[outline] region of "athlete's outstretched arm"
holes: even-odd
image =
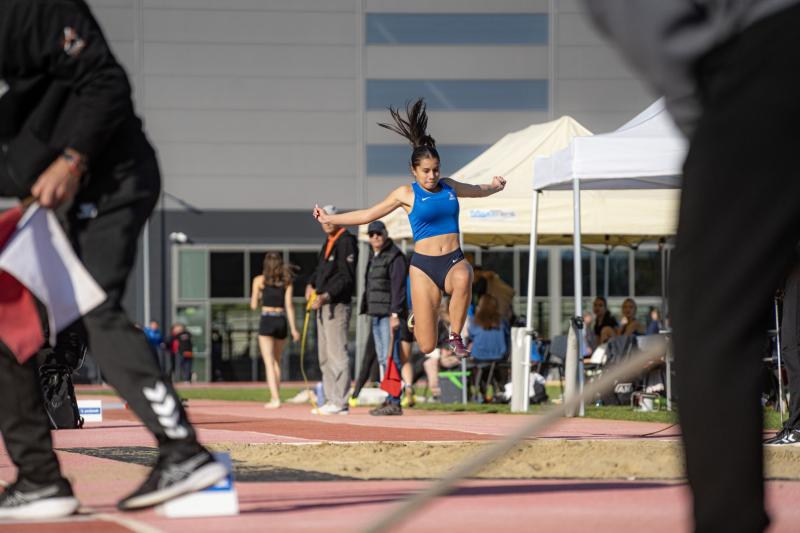
[[[442,178],[442,181],[454,189],[458,197],[469,197],[476,198],[489,196],[504,189],[506,181],[503,177],[495,176],[490,184],[469,184],[457,181],[451,178]]]
[[[313,215],[320,223],[328,223],[342,226],[359,225],[368,223],[383,217],[387,215],[399,207],[406,205],[410,205],[409,196],[412,194],[408,185],[404,185],[396,189],[390,193],[380,202],[368,208],[332,215],[326,213],[323,209],[316,205],[313,211]]]

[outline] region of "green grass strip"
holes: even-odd
[[[628,406],[595,406],[587,405],[585,411],[586,418],[664,423],[665,424],[677,423],[677,411],[637,411]],[[266,387],[260,388],[201,388],[197,387],[185,388],[178,387],[179,396],[188,400],[211,400],[265,402],[269,401],[269,393]],[[452,404],[418,402],[413,409],[444,412],[493,413],[507,414],[511,412],[509,404],[450,403]],[[765,429],[777,430],[781,427],[780,414],[769,407],[765,412]],[[281,401],[294,397],[302,388],[286,387],[280,390]],[[112,389],[79,391],[80,395],[117,395]],[[536,414],[544,408],[540,405],[531,405],[528,414]],[[553,397],[558,397],[559,393],[556,386],[552,391],[548,386],[548,393]]]

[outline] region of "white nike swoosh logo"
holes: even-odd
[[[422,202],[426,201],[432,197],[424,197],[420,199],[422,200],[420,201],[424,201]]]

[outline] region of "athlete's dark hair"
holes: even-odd
[[[414,103],[406,102],[405,119],[402,115],[400,110],[389,106],[389,111],[393,120],[393,124],[379,123],[379,126],[383,127],[399,134],[408,140],[413,148],[410,160],[411,168],[417,167],[422,159],[429,158],[440,160],[435,141],[427,132],[427,126],[428,118],[426,112],[426,106],[423,98],[418,98]]]
[[[272,286],[283,287],[290,285],[293,281],[296,267],[284,263],[281,253],[269,252],[264,255],[262,276],[263,278],[263,284]]]

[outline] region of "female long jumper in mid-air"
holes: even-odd
[[[456,355],[463,357],[468,355],[460,334],[464,324],[470,299],[473,272],[460,247],[459,234],[459,197],[485,197],[500,191],[505,187],[505,179],[496,175],[490,184],[473,185],[459,182],[449,178],[440,178],[440,158],[433,139],[427,132],[427,116],[423,98],[407,106],[404,118],[399,110],[389,107],[393,124],[378,124],[405,137],[413,146],[409,167],[415,180],[392,191],[385,199],[369,208],[333,215],[328,214],[317,205],[312,213],[318,221],[341,225],[356,225],[365,224],[385,216],[401,206],[407,212],[415,243],[409,271],[414,315],[414,333],[420,349],[423,353],[430,353],[436,348],[437,340],[438,312],[443,291],[450,295],[449,313],[451,319],[449,341]]]

